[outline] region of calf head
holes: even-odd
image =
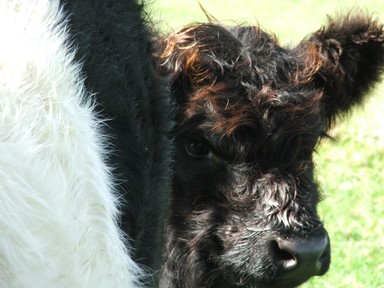
[[[168,77],[178,106],[176,140],[174,191],[167,231],[166,263],[161,284],[165,287],[295,287],[313,276],[325,274],[330,264],[330,246],[327,233],[317,214],[317,207],[320,197],[319,189],[314,177],[314,165],[312,155],[321,138],[325,136],[337,117],[347,113],[354,104],[360,103],[369,88],[377,81],[384,64],[384,34],[382,25],[369,17],[356,13],[334,21],[330,19],[328,25],[303,40],[297,47],[290,49],[280,47],[275,39],[257,27],[224,27],[213,24],[203,24],[187,27],[159,42],[161,54],[157,55],[160,73]]]

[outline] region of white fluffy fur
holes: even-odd
[[[0,287],[137,287],[140,270],[128,255],[115,220],[118,213],[108,170],[103,161],[103,140],[90,104],[81,103],[85,94],[79,74],[79,66],[73,63],[73,52],[66,45],[65,25],[57,2],[53,0],[0,0],[0,118]]]

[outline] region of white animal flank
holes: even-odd
[[[103,162],[105,155],[105,142],[91,103],[83,100],[86,95],[80,75],[80,66],[73,61],[74,51],[68,47],[68,41],[65,29],[65,21],[57,1],[47,0],[1,0],[0,6],[0,124],[0,287],[35,288],[66,287],[138,287],[140,270],[129,256],[116,223],[118,199],[113,193],[112,181],[108,167]]]

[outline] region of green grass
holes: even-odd
[[[303,287],[313,287],[384,288],[384,82],[370,93],[369,99],[364,107],[355,110],[345,121],[341,121],[331,133],[337,141],[327,141],[319,148],[316,156],[318,180],[324,191],[324,199],[319,208],[319,213],[324,221],[332,241],[332,262],[330,270],[324,277],[316,277]],[[236,24],[243,23],[254,24],[259,23],[263,28],[276,33],[282,45],[293,45],[309,33],[318,29],[325,23],[327,14],[333,15],[357,6],[355,1],[315,0],[270,1],[264,0],[200,0],[205,8],[218,19],[226,24]],[[149,11],[158,28],[166,32],[172,31],[188,23],[205,21],[205,17],[195,0],[152,0]],[[369,1],[360,1],[360,6],[373,13],[384,22],[384,0],[371,0]]]

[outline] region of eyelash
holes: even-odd
[[[198,140],[194,139],[192,139],[188,141],[187,142],[185,145],[186,152],[192,157],[197,158],[204,158],[208,156],[211,152],[211,151],[208,144],[203,141]]]

